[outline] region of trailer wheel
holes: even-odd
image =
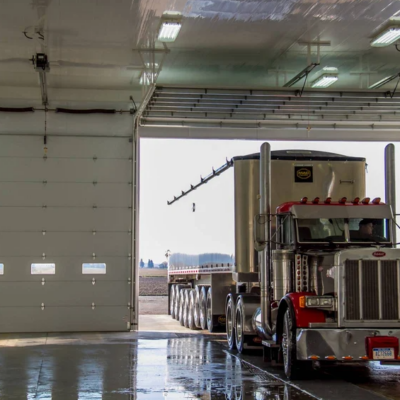
[[[207,326],[208,331],[211,333],[214,331],[213,317],[212,310],[212,288],[210,287],[207,292],[206,303]]]
[[[184,301],[184,290],[186,289],[181,289],[179,292],[179,309],[178,318],[177,318],[180,324],[183,325],[183,319]]]
[[[176,285],[171,285],[170,292],[170,313],[172,318],[174,318],[175,312],[175,291]]]
[[[192,330],[198,329],[197,328],[194,321],[194,316],[196,297],[196,292],[195,290],[191,290],[189,293],[189,298],[188,317],[187,316],[188,324],[188,328]]]
[[[296,379],[299,374],[299,364],[296,360],[296,329],[295,322],[292,317],[290,308],[288,308],[285,313],[283,319],[282,335],[281,344],[281,350],[283,361],[284,367],[284,371],[286,375],[289,379]]]
[[[231,295],[229,295],[228,298],[226,308],[226,326],[227,340],[230,351],[236,349],[235,338],[235,333],[234,318],[235,308],[233,299]]]
[[[184,295],[184,301],[183,320],[183,325],[188,328],[189,326],[188,322],[189,310],[189,304],[190,298],[189,296],[191,289],[186,289]]]
[[[207,293],[207,289],[204,285],[201,289],[200,294],[199,309],[200,307],[200,325],[203,330],[207,329],[207,314],[206,305]]]
[[[235,344],[237,349],[240,354],[244,351],[244,318],[243,305],[243,301],[241,296],[239,296],[237,300],[236,306],[235,319]]]
[[[194,323],[196,327],[197,328],[201,328],[200,319],[200,296],[201,288],[200,286],[196,286],[194,294],[194,308],[193,313],[194,319]]]

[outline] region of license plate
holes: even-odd
[[[387,359],[394,359],[394,348],[373,348],[373,359],[380,359],[378,360]]]

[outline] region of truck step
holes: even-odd
[[[270,348],[278,348],[281,346],[277,344],[276,343],[276,342],[272,340],[263,340],[262,343],[263,346]]]

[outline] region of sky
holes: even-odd
[[[141,139],[140,148],[140,188],[139,257],[146,261],[151,258],[156,264],[166,261],[165,254],[167,250],[176,253],[198,254],[208,252],[234,254],[234,206],[233,167],[172,205],[167,206],[167,201],[180,194],[182,190],[186,191],[191,186],[200,182],[200,176],[204,177],[233,157],[259,152],[262,141],[226,140]],[[387,143],[377,142],[286,142],[270,142],[272,150],[289,149],[297,149],[318,150],[366,158],[368,166],[366,178],[366,193],[369,198],[380,197],[384,200],[384,149]],[[396,168],[396,176],[400,177],[400,162]],[[400,200],[400,184],[397,188],[397,198]],[[196,212],[191,211],[193,202],[196,206]],[[397,209],[400,210],[400,201],[397,202]]]

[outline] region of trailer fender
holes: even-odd
[[[296,325],[297,328],[309,328],[309,323],[325,323],[326,320],[324,311],[316,309],[305,308],[301,308],[299,302],[300,297],[305,296],[314,296],[316,293],[304,292],[298,293],[291,293],[286,295],[280,302],[278,310],[277,325],[277,331],[276,329],[277,337],[277,343],[280,343],[280,339],[282,332],[283,322],[283,318],[286,311],[289,307],[291,314],[291,316]]]

